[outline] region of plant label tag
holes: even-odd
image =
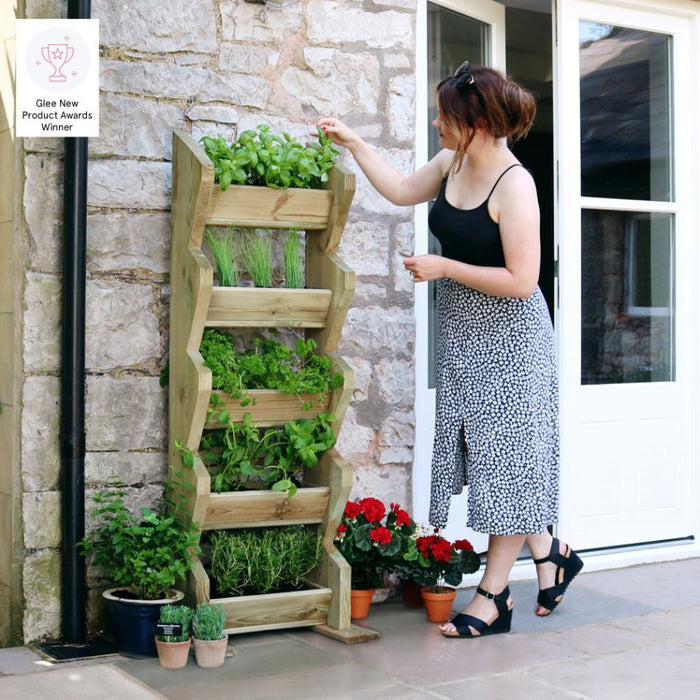
[[[183,632],[183,627],[182,623],[161,623],[159,621],[156,625],[156,634],[160,636],[181,636]]]

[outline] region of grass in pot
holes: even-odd
[[[160,608],[160,612],[157,627],[159,634],[156,635],[156,647],[161,667],[169,669],[179,669],[184,667],[187,663],[191,642],[190,632],[193,613],[192,609],[185,605],[168,604]]]
[[[220,667],[224,662],[226,657],[228,641],[228,635],[224,633],[225,619],[225,613],[222,604],[199,603],[196,608],[192,625],[193,631],[194,646],[196,662],[200,667],[209,668]]]

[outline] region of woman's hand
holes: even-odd
[[[332,139],[334,143],[340,146],[348,148],[360,141],[359,137],[353,130],[348,127],[341,121],[337,119],[328,117],[323,117],[317,121],[317,126],[323,130],[326,135]]]
[[[410,273],[414,282],[420,282],[434,280],[445,276],[444,271],[444,263],[445,259],[441,256],[429,254],[430,255],[410,256],[405,258],[403,262],[404,266]]]

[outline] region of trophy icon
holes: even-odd
[[[51,43],[41,47],[41,53],[43,58],[54,67],[54,73],[49,78],[49,82],[66,82],[67,78],[61,71],[62,67],[74,57],[74,48],[64,43]]]

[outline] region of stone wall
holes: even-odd
[[[171,131],[185,128],[195,139],[219,132],[232,140],[238,131],[264,122],[304,140],[320,114],[334,114],[354,126],[398,168],[407,171],[413,167],[415,0],[303,0],[279,10],[238,0],[171,0],[167,3],[92,0],[92,16],[101,20],[101,137],[89,140],[87,325],[87,437],[86,482],[89,495],[115,474],[127,485],[134,502],[153,503],[160,494],[167,467],[167,393],[159,384],[159,373],[167,363]],[[349,314],[340,350],[356,371],[356,390],[339,439],[339,449],[355,470],[355,495],[370,495],[410,505],[410,480],[414,434],[414,338],[413,287],[402,267],[400,253],[413,250],[412,209],[398,210],[380,198],[358,173],[357,192],[339,254],[357,273],[357,294]],[[21,470],[24,531],[24,640],[56,636],[60,633],[59,584],[60,559],[59,406],[62,203],[62,140],[26,138],[24,161],[25,245]],[[65,17],[61,0],[26,0],[27,18]]]

